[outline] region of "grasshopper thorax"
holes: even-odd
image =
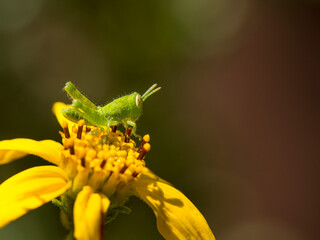
[[[158,84],[154,84],[141,96],[139,93],[135,92],[133,93],[116,99],[110,103],[101,108],[101,111],[104,117],[109,120],[119,122],[129,120],[134,122],[138,120],[142,113],[142,104],[148,97],[156,92],[161,89],[160,87],[156,88]]]
[[[118,98],[114,100],[110,103],[103,107],[101,109],[102,114],[108,119],[114,121],[118,121],[129,120],[134,121],[138,120],[142,113],[142,102],[143,102],[140,94],[135,92],[134,93]]]

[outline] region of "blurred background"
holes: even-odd
[[[184,0],[98,1],[0,0],[0,103],[1,109],[0,140],[22,137],[39,140],[48,139],[60,140],[58,132],[60,128],[51,111],[52,104],[56,101],[70,102],[62,88],[67,81],[71,81],[94,102],[102,105],[121,95],[136,91],[142,93],[154,83],[158,83],[163,89],[149,99],[144,106],[144,113],[138,122],[138,133],[151,135],[152,151],[146,156],[147,166],[160,176],[169,181],[188,196],[204,215],[218,240],[244,239],[249,240],[318,239],[319,212],[319,162],[320,110],[319,106],[320,2],[315,0],[303,1],[202,0],[198,1]],[[0,230],[0,239],[62,239],[66,233],[60,223],[58,209],[51,204],[46,204]],[[162,239],[156,228],[154,213],[138,198],[132,198],[127,204],[134,211],[129,215],[121,215],[106,227],[105,239]],[[0,182],[29,167],[46,164],[45,160],[32,156],[0,167]]]

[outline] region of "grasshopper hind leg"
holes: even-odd
[[[77,123],[81,120],[84,120],[86,125],[93,126],[93,124],[88,121],[80,112],[72,108],[65,108],[61,110],[62,115],[67,119],[73,122]]]
[[[72,99],[78,100],[80,102],[84,105],[88,107],[89,108],[94,109],[98,108],[93,103],[82,94],[79,91],[71,82],[67,82],[64,88],[64,89]]]

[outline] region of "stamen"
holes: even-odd
[[[128,167],[128,166],[125,165],[120,171],[121,174],[123,174]]]
[[[62,126],[63,126],[63,130],[65,135],[65,138],[70,138],[70,133],[68,127],[68,123],[65,121],[63,121]]]
[[[98,136],[88,133],[93,130],[87,126],[84,120],[80,120],[78,123],[72,126],[72,130],[68,128],[68,122],[63,123],[64,133],[61,133],[63,140],[64,150],[62,150],[63,155],[61,167],[66,170],[68,177],[72,180],[73,184],[71,191],[72,196],[77,194],[85,185],[89,185],[97,191],[101,191],[109,197],[113,197],[121,199],[123,195],[121,191],[125,191],[123,187],[138,178],[139,178],[145,167],[145,163],[144,159],[146,154],[151,148],[149,143],[150,139],[149,135],[144,136],[139,149],[131,139],[134,127],[127,126],[125,133],[117,130],[117,125],[110,126],[109,130],[114,133],[109,135],[110,140],[106,144],[101,138],[99,134]],[[107,131],[105,128],[103,134]]]
[[[100,165],[101,168],[103,169],[106,163],[106,160],[103,160]]]
[[[73,155],[75,154],[74,146],[72,146],[74,145],[70,146],[69,151],[70,149],[70,154]]]
[[[142,160],[148,151],[150,151],[151,147],[152,146],[148,143],[144,144],[144,145],[137,159],[140,160]]]
[[[85,123],[83,119],[82,119],[78,122],[78,126],[77,137],[79,139],[81,139],[83,129],[84,123]]]
[[[144,136],[139,148],[137,151],[139,153],[140,153],[142,149],[146,142],[147,144],[150,140],[150,135],[148,134]]]
[[[81,158],[81,163],[82,167],[86,168],[85,167],[86,165],[85,162],[85,158]]]
[[[111,125],[112,132],[114,132],[115,133],[117,129],[117,125],[113,125],[112,127]]]
[[[129,143],[131,134],[132,132],[132,128],[130,127],[129,126],[126,130],[125,137],[125,141],[124,139],[125,143]]]

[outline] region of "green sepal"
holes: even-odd
[[[111,204],[108,210],[108,211],[107,215],[105,219],[105,224],[107,224],[114,220],[118,215],[120,213],[129,214],[131,213],[131,209],[129,207],[125,206],[116,206]]]

